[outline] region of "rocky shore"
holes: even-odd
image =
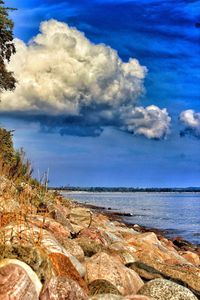
[[[200,299],[200,255],[199,248],[180,239],[170,240],[164,237],[162,233],[137,226],[128,226],[120,221],[120,216],[113,215],[93,207],[84,206],[66,199],[56,193],[52,193],[38,187],[32,187],[28,184],[21,183],[19,188],[10,180],[1,176],[0,184],[0,300],[96,300],[191,300]]]
[[[200,244],[194,244],[184,239],[180,236],[176,236],[172,238],[168,237],[169,233],[168,230],[164,230],[152,227],[148,227],[124,221],[124,217],[132,217],[132,213],[126,213],[113,211],[111,208],[108,208],[91,204],[85,203],[80,203],[76,201],[75,202],[76,204],[83,207],[86,207],[98,213],[108,216],[111,221],[115,220],[125,224],[128,228],[132,228],[136,231],[141,233],[150,232],[154,232],[160,240],[164,237],[173,242],[174,246],[178,246],[176,247],[178,251],[182,250],[183,251],[191,251],[200,255]]]

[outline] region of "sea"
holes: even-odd
[[[90,204],[102,207],[111,211],[128,214],[130,216],[124,216],[122,217],[125,222],[132,224],[136,224],[158,229],[165,230],[167,237],[172,237],[179,236],[188,241],[200,245],[200,193],[192,192],[171,192],[167,193],[149,192],[127,192],[123,193],[119,192],[61,192],[65,197],[83,203]]]

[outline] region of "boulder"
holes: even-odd
[[[117,256],[121,259],[121,261],[124,265],[128,265],[133,263],[137,261],[138,257],[137,259],[136,251],[134,247],[130,246],[124,241],[119,241],[121,242],[115,242],[110,245],[107,250],[109,254],[109,255],[114,256],[118,255]]]
[[[157,279],[150,281],[143,286],[139,291],[138,294],[146,295],[146,296],[150,297],[154,300],[198,300],[194,294],[188,289],[171,281],[163,279]]]
[[[25,263],[32,268],[42,282],[44,282],[44,281],[47,276],[48,278],[52,276],[53,272],[51,264],[48,257],[39,247],[33,246],[27,246],[12,244],[10,245],[0,244],[0,260],[5,259],[17,259],[17,260]]]
[[[200,275],[200,269],[191,264],[174,249],[172,247],[168,248],[161,243],[159,244],[151,243],[144,241],[142,242],[136,239],[132,240],[128,242],[130,245],[134,245],[137,251],[136,254],[140,263],[143,263],[145,268],[142,267],[137,270],[133,268],[137,273],[139,269],[139,275],[144,278],[149,280],[157,277],[161,277],[175,281],[180,281],[184,285],[193,290],[195,294],[200,293],[200,283],[199,279]],[[151,271],[150,268],[154,268]],[[147,267],[146,269],[145,264]]]
[[[136,254],[138,255],[138,259],[143,262],[145,262],[145,260],[152,261],[158,261],[162,263],[173,264],[189,264],[189,262],[179,254],[176,250],[172,248],[168,248],[165,243],[162,243],[159,241],[154,233],[148,233],[148,236],[145,232],[144,234],[139,234],[135,236],[135,237],[128,240],[129,245],[130,245],[134,246],[137,251]]]
[[[86,228],[90,226],[92,221],[92,214],[91,210],[87,209],[88,208],[79,207],[75,207],[71,209],[70,215],[69,219],[72,224],[73,227],[73,224],[81,226],[81,228]]]
[[[40,300],[60,300],[64,299],[69,300],[86,300],[88,299],[87,295],[84,290],[80,287],[78,283],[71,279],[67,277],[57,276],[58,277],[53,277],[45,283],[41,293],[40,296]]]
[[[106,231],[106,234],[109,239],[111,243],[118,242],[122,242],[123,240],[123,239],[120,233],[118,232],[112,232]]]
[[[99,252],[101,252],[106,249],[106,247],[100,243],[99,243],[96,241],[86,237],[80,237],[76,239],[76,241],[83,251],[85,256],[88,257],[90,257]]]
[[[97,244],[101,244],[102,246],[107,247],[111,242],[110,238],[109,237],[105,231],[101,230],[98,229],[94,227],[89,227],[91,228],[86,228],[80,231],[79,237],[87,238],[91,240],[96,242]]]
[[[117,293],[123,295],[136,294],[139,289],[143,286],[143,282],[139,276],[133,270],[129,269],[122,264],[115,260],[107,254],[102,252],[93,256],[86,261],[86,280],[89,285],[93,284],[93,292],[94,290],[94,284],[101,280],[105,281],[105,291],[106,289],[106,282],[108,282],[108,286],[113,286],[115,289],[114,295]],[[97,284],[97,289],[96,293],[98,294],[99,284]],[[102,294],[102,288],[101,291]]]
[[[105,215],[100,213],[93,213],[93,224],[95,224],[95,226],[101,226],[101,227],[105,225],[106,224],[111,222],[108,217],[108,216]]]
[[[59,223],[52,219],[48,217],[44,217],[39,215],[31,215],[26,218],[26,219],[29,223],[35,226],[40,228],[45,229],[53,234],[53,235],[57,240],[61,241],[69,237],[70,235],[70,231],[65,225],[65,227]]]
[[[94,296],[93,296],[88,299],[91,300],[152,300],[148,297],[139,295],[132,295],[124,297],[119,295],[111,294],[99,294]]]
[[[62,276],[66,277],[66,276],[77,282],[85,291],[88,291],[85,281],[82,278],[79,273],[74,266],[69,258],[69,257],[66,256],[60,253],[52,253],[48,255],[50,259],[54,270],[56,275],[58,276]]]
[[[151,300],[153,299],[146,296],[140,295],[129,295],[131,296],[126,296],[124,300]]]
[[[183,257],[188,261],[194,265],[199,266],[200,264],[200,259],[199,255],[190,251],[185,251],[187,252],[183,252],[181,253],[182,257]]]
[[[49,203],[47,204],[48,208],[49,212],[50,212],[50,216],[56,221],[64,226],[66,226],[70,231],[71,232],[75,231],[74,230],[69,220],[70,210],[69,208],[64,206],[59,203]]]
[[[173,238],[172,241],[175,247],[176,247],[180,250],[185,251],[197,250],[198,252],[198,247],[178,236],[177,236]]]
[[[21,224],[20,226],[15,225],[11,226],[8,226],[4,228],[4,238],[6,241],[6,245],[12,245],[10,244],[20,245],[22,244],[26,246],[39,246],[46,254],[55,253],[59,253],[63,254],[70,259],[72,263],[76,269],[82,277],[85,275],[85,269],[83,265],[79,262],[77,258],[70,254],[56,239],[50,232],[44,229],[41,230],[41,229],[36,226],[33,225],[29,226],[25,224]]]
[[[66,249],[66,251],[69,253],[81,262],[85,261],[84,260],[84,252],[83,250],[76,240],[70,239],[66,239],[62,242],[62,246]]]
[[[89,298],[89,300],[125,300],[125,298],[119,295],[111,294],[98,294],[100,295],[96,295]]]
[[[183,265],[168,263],[163,263],[155,259],[153,259],[153,261],[151,256],[145,257],[143,255],[143,258],[142,265],[140,260],[140,265],[136,262],[135,264],[138,268],[138,270],[133,267],[133,269],[139,273],[141,277],[145,278],[146,279],[150,279],[158,277],[162,277],[166,279],[171,279],[176,282],[179,282],[191,289],[195,294],[200,295],[200,269],[190,264]]]
[[[137,234],[135,235],[134,238],[135,239],[141,242],[146,242],[150,244],[156,244],[160,245],[161,244],[157,237],[155,233],[151,232],[145,232],[147,233]]]
[[[113,284],[109,281],[104,279],[99,279],[92,281],[88,286],[90,295],[105,294],[111,294],[120,295],[120,292],[117,286]]]
[[[6,259],[1,261],[0,266],[0,300],[37,300],[42,287],[41,283],[37,276],[29,266],[24,263],[14,259]]]
[[[164,276],[161,272],[146,264],[139,261],[137,261],[129,265],[129,269],[130,268],[136,272],[140,277],[146,280],[150,280],[158,278],[163,278]]]

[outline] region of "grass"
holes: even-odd
[[[3,128],[0,128],[0,258],[18,258],[28,264],[34,269],[41,279],[47,278],[51,271],[51,264],[43,248],[42,244],[46,218],[51,215],[51,205],[57,201],[58,197],[57,193],[49,192],[48,189],[48,172],[44,173],[38,181],[32,178],[32,169],[30,161],[26,157],[23,149],[17,150],[14,149],[13,140],[13,131],[9,131]],[[33,217],[38,214],[42,219],[41,223],[36,229],[32,223],[31,225],[31,216]],[[42,261],[40,265],[36,265],[38,261]]]

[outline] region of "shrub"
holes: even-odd
[[[10,179],[11,179],[15,181],[27,181],[31,178],[32,170],[30,161],[26,159],[24,150],[23,149],[17,150],[14,149],[12,137],[13,137],[13,131],[9,131],[3,128],[0,128],[0,174],[6,176]]]

